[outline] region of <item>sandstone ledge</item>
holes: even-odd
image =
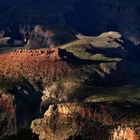
[[[44,118],[35,120],[32,123],[31,127],[34,133],[38,134],[40,139],[41,140],[46,139],[51,140],[52,137],[53,139],[54,140],[62,140],[70,138],[72,136],[79,136],[82,138],[99,140],[109,140],[107,139],[116,140],[120,140],[124,139],[129,140],[139,140],[140,132],[140,121],[137,116],[140,116],[139,110],[138,112],[139,105],[137,105],[129,103],[111,103],[113,104],[105,103],[91,103],[87,104],[69,103],[65,103],[67,104],[63,104],[53,105],[49,107],[49,108],[44,115]],[[133,111],[132,113],[132,110],[135,106],[135,112]]]

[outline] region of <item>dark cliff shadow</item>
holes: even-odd
[[[120,48],[93,48],[91,49],[87,49],[87,53],[88,52],[94,55],[95,54],[103,54],[108,57],[113,58],[126,58],[128,52],[127,51]]]
[[[16,110],[17,126],[19,128],[24,128],[28,127],[35,118],[39,117],[40,113],[39,114],[40,109],[41,99],[41,93],[34,88],[28,81],[26,78],[22,77],[21,76],[19,84],[14,86],[10,89],[10,93],[12,93],[13,94],[15,98],[14,101],[16,106]]]
[[[131,42],[127,40],[125,40],[125,45],[126,43],[125,47],[126,46],[125,48],[128,50],[128,54],[127,59],[130,61],[140,64],[140,45],[137,46],[135,45]]]
[[[114,60],[110,61],[100,60],[93,60],[85,59],[81,59],[77,57],[72,53],[68,52],[67,51],[63,49],[59,49],[59,54],[62,59],[67,62],[71,64],[76,66],[87,65],[97,65],[102,63],[115,62],[117,61]]]

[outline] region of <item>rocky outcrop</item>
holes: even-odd
[[[11,77],[14,75],[15,78],[24,77],[30,81],[33,85],[40,84],[45,91],[46,88],[48,92],[46,96],[58,98],[60,96],[63,101],[65,97],[74,98],[72,97],[79,98],[85,98],[79,95],[81,94],[85,94],[86,91],[86,96],[91,93],[91,90],[88,90],[89,86],[91,88],[95,86],[100,86],[121,85],[127,83],[126,72],[122,61],[115,60],[111,61],[105,60],[91,60],[78,58],[71,53],[61,49],[55,48],[57,49],[49,49],[27,50],[19,50],[8,54],[4,54],[0,56],[0,76]],[[82,88],[82,92],[78,93]]]
[[[9,42],[11,38],[9,37],[4,37],[6,38],[1,38],[0,41],[0,45],[8,45],[8,40]]]
[[[95,50],[93,46],[89,48],[87,46],[83,46],[79,52],[80,53],[84,55],[85,54],[89,51],[90,56],[83,60],[82,56],[78,58],[77,57],[73,55],[76,55],[73,50],[72,53],[67,52],[67,51],[61,49],[55,48],[57,49],[47,49],[27,50],[18,50],[14,52],[7,54],[0,55],[0,61],[1,59],[0,66],[0,76],[11,76],[15,75],[15,77],[23,76],[28,77],[38,77],[46,79],[45,78],[45,77],[51,75],[49,76],[60,75],[58,76],[64,75],[64,74],[73,72],[78,69],[82,66],[91,65],[102,65],[102,63],[110,64],[112,63],[116,63],[116,65],[121,62],[121,59],[108,61],[109,60],[100,60],[96,59],[92,60],[92,55],[96,53],[97,52],[91,52]],[[69,51],[69,47],[71,49],[78,49],[79,46],[76,48],[76,45],[72,44],[72,46],[68,47],[68,51]],[[101,48],[102,53],[106,53],[109,49],[107,47],[104,52]],[[115,57],[112,53],[110,53],[110,58],[111,56]],[[99,48],[98,53],[100,50]],[[115,48],[114,51],[115,53]]]
[[[71,138],[76,139],[80,138],[82,139],[87,138],[85,139],[106,140],[110,139],[113,140],[120,140],[124,139],[129,140],[138,140],[140,136],[140,131],[139,124],[140,126],[140,121],[138,116],[140,116],[139,109],[139,105],[137,105],[129,103],[110,103],[112,104],[106,103],[81,104],[73,103],[69,103],[65,104],[59,104],[50,106],[48,110],[44,113],[44,118],[35,120],[32,123],[31,127],[34,133],[38,134],[40,140],[46,139],[51,140],[49,139],[58,140],[62,140]],[[135,111],[132,111],[134,107],[135,107]]]
[[[119,61],[122,59],[126,59],[128,53],[126,49],[125,49],[127,45],[125,41],[124,41],[122,36],[119,32],[115,32],[109,31],[111,32],[106,32],[101,34],[98,36],[86,36],[79,34],[77,36],[78,40],[75,41],[64,45],[60,47],[65,49],[70,52],[71,52],[78,57],[82,59],[87,59],[101,61]]]
[[[76,39],[76,37],[74,33],[72,33],[71,29],[65,26],[58,26],[50,27],[52,26],[45,28],[47,29],[43,30],[43,26],[39,25],[36,25],[34,30],[29,36],[29,40],[27,40],[27,44],[24,46],[28,49],[32,49],[47,48],[55,48],[60,45],[63,44],[70,42]]]
[[[65,61],[61,60],[64,59],[60,57],[61,50],[57,49],[43,49],[41,50],[20,50],[7,54],[1,55],[0,58],[1,62],[0,63],[0,76],[8,76],[12,77],[14,74],[14,77],[18,77],[23,76],[32,78],[36,77],[37,78],[43,78],[51,76],[59,75],[59,76],[63,75],[72,71],[72,67],[68,65]],[[60,68],[64,67],[63,68],[63,69]]]
[[[31,121],[36,118],[41,114],[44,114],[48,108],[50,104],[53,104],[65,102],[73,102],[82,101],[86,98],[94,94],[94,87],[98,87],[103,86],[103,87],[123,85],[127,82],[127,78],[125,68],[124,69],[123,57],[114,51],[123,52],[124,48],[122,47],[116,47],[112,46],[112,48],[105,47],[103,48],[95,47],[90,41],[86,40],[78,40],[66,45],[64,50],[64,46],[60,46],[60,48],[48,49],[41,49],[27,50],[23,49],[0,55],[0,89],[4,90],[14,97],[14,101],[16,108],[16,116],[14,117],[16,120],[16,129],[24,128],[30,125]],[[90,113],[92,109],[85,106],[81,104],[82,105],[78,105],[80,109],[80,114],[83,118],[87,117],[87,121],[91,120],[92,124],[96,124],[95,123],[94,119],[98,119],[99,126],[102,126],[102,123],[105,123],[105,127],[100,132],[107,133],[106,123],[112,123],[113,126],[113,121],[108,117],[104,119],[103,116],[95,116]],[[67,103],[65,107],[62,103],[65,112],[64,117],[70,110],[70,114],[75,110],[76,105]],[[77,114],[75,119],[71,118],[72,120],[72,125],[76,125],[76,129],[71,125],[63,127],[71,127],[75,130],[78,130],[78,124],[74,122],[78,121]],[[67,129],[67,133],[62,132],[64,137],[69,136],[69,134],[75,135],[74,131]],[[91,126],[85,127],[91,123],[85,123],[83,127],[86,128],[84,132],[88,132],[91,128]],[[62,120],[54,123],[52,125],[61,126]],[[45,125],[45,130],[41,128],[42,133],[46,136],[44,132],[48,129]],[[115,44],[114,41],[116,39],[112,39],[110,45]],[[58,109],[59,114],[63,113],[61,109]],[[77,55],[75,51],[70,49],[74,49],[81,55]],[[98,125],[92,125],[95,130]],[[102,42],[107,42],[106,37]],[[108,50],[113,48],[113,53]],[[83,112],[83,115],[82,112],[84,109],[87,114]],[[116,46],[120,45],[119,41]],[[99,136],[95,131],[95,135]],[[6,132],[10,131],[8,128]],[[103,55],[99,55],[100,52]],[[89,118],[93,116],[93,119]],[[85,55],[88,53],[90,55]],[[43,121],[41,120],[39,123]],[[99,54],[96,56],[94,55]],[[68,105],[67,109],[66,107]]]
[[[128,140],[139,140],[139,136],[136,135],[135,130],[135,129],[127,127],[121,127],[123,128],[119,127],[117,127],[119,128],[114,130],[113,139],[116,140],[116,139],[119,140],[125,139]],[[136,128],[138,133],[139,133],[139,128]]]
[[[41,101],[40,93],[36,91],[30,83],[25,79],[4,78],[0,77],[0,139],[3,139],[8,136],[14,135],[22,129],[29,127],[32,120],[36,118],[40,113],[39,112]]]
[[[13,96],[7,92],[5,91],[0,90],[0,139],[4,136],[15,134],[17,131],[17,123],[16,119],[17,121],[16,114],[16,107],[14,96]]]

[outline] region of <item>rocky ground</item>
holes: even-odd
[[[139,105],[137,105],[127,102],[129,103],[121,103],[117,102],[111,103],[101,102],[103,103],[71,103],[52,105],[49,108],[45,113],[43,118],[35,120],[32,123],[31,128],[35,133],[39,135],[39,139],[41,140],[48,139],[58,140],[71,139],[77,139],[99,140],[97,139],[104,140],[124,140],[122,139],[131,140],[139,140],[140,133],[140,129],[139,124],[140,123],[139,116],[140,116],[139,109]],[[133,110],[135,107],[135,111]]]
[[[115,140],[120,140],[124,139],[131,140],[138,140],[140,135],[139,120],[140,113],[139,112],[139,95],[138,84],[136,89],[132,83],[137,80],[132,78],[134,74],[138,74],[138,70],[133,73],[133,69],[127,68],[127,67],[130,62],[127,57],[129,55],[129,51],[120,33],[116,32],[107,32],[95,37],[89,37],[81,35],[77,35],[77,39],[74,40],[67,44],[58,46],[52,49],[37,47],[39,49],[27,49],[26,47],[19,50],[12,51],[0,54],[0,105],[1,117],[0,119],[1,139],[7,135],[16,134],[17,130],[21,135],[24,140],[25,135],[20,133],[19,131],[25,128],[31,127],[32,131],[38,136],[40,140],[51,139],[85,139],[106,140],[110,139]],[[28,131],[30,133],[29,140],[37,138],[33,134]],[[11,137],[11,139],[18,139],[18,133],[17,136]],[[33,37],[31,41],[35,41]],[[24,129],[23,132],[28,133]],[[131,60],[131,65],[134,64]]]

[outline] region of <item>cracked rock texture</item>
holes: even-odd
[[[51,140],[51,139],[56,140],[63,140],[71,138],[80,138],[92,140],[110,140],[108,139],[115,140],[139,140],[140,134],[140,124],[139,115],[140,117],[139,109],[139,105],[137,105],[129,103],[119,103],[115,102],[117,103],[92,103],[86,104],[71,103],[63,104],[51,105],[47,111],[45,113],[43,118],[34,120],[32,123],[31,128],[35,134],[39,135],[40,140],[48,139]],[[135,111],[132,111],[134,107],[135,107]]]

